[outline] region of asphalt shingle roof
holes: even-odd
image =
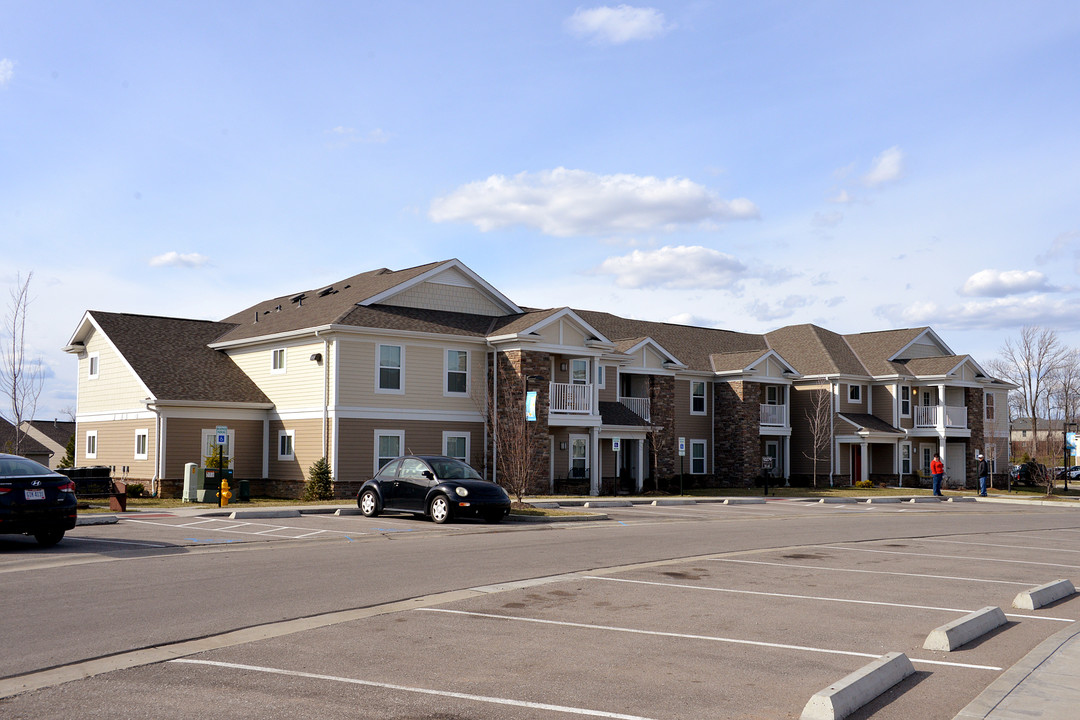
[[[797,371],[804,376],[813,375],[844,374],[849,375],[869,375],[868,371],[856,354],[841,335],[812,324],[804,324],[781,328],[765,335],[769,347],[773,349]]]
[[[903,365],[889,360],[927,329],[926,327],[851,334],[843,336],[873,376],[884,376],[898,374],[902,376],[909,374]]]
[[[50,454],[51,450],[47,448],[38,441],[22,432],[18,432],[13,424],[0,417],[0,453],[14,453],[16,437],[17,432],[21,436],[19,440],[20,446],[20,452],[21,456]],[[63,441],[66,445],[67,438]]]
[[[879,418],[873,415],[858,413],[839,413],[839,417],[860,429],[864,429],[874,432],[881,432],[902,435],[906,433],[903,430],[896,428],[886,421]]]
[[[91,311],[90,315],[131,366],[157,400],[218,401],[268,403],[269,399],[247,375],[225,353],[210,349],[208,345],[235,327],[228,323],[108,312]]]
[[[603,425],[616,426],[646,426],[646,421],[620,402],[614,402],[600,401],[599,407]]]

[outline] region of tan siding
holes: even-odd
[[[426,344],[387,338],[357,341],[349,339],[340,342],[341,368],[339,375],[339,404],[344,407],[358,407],[412,409],[428,409],[457,412],[479,412],[473,396],[484,397],[485,351],[479,346],[449,344],[445,345]],[[378,344],[400,345],[404,353],[404,394],[375,392],[375,379]],[[450,349],[469,351],[470,378],[470,394],[465,396],[445,396],[445,352]]]
[[[86,341],[86,352],[80,354],[78,362],[78,414],[145,409],[144,401],[147,396],[147,391],[137,377],[127,366],[101,333],[94,330]],[[97,379],[89,380],[89,353],[99,352],[99,374]]]
[[[641,366],[646,368],[655,369],[662,369],[663,363],[667,361],[666,357],[665,357],[647,345],[643,350],[643,357]]]
[[[317,419],[284,422],[272,420],[269,424],[269,476],[276,480],[294,480],[305,481],[311,465],[323,456],[322,449],[322,419]],[[294,430],[294,460],[278,460],[279,440],[279,432],[285,430]]]
[[[325,352],[321,341],[317,343],[307,343],[300,345],[276,345],[253,350],[232,351],[229,355],[245,373],[255,381],[280,412],[293,409],[321,407],[323,397],[324,367],[310,358],[312,354]],[[286,373],[271,373],[272,351],[283,347],[286,351]]]
[[[711,457],[712,438],[711,421],[714,402],[713,393],[713,383],[706,379],[706,415],[690,415],[690,381],[677,379],[674,383],[675,401],[674,406],[675,416],[674,427],[676,437],[685,437],[687,444],[687,473],[689,461],[690,440],[706,440],[708,444],[706,454],[707,458]]]
[[[372,476],[375,459],[374,434],[376,429],[392,431],[403,430],[405,434],[404,441],[404,454],[443,454],[442,440],[444,431],[470,432],[470,464],[479,471],[483,473],[484,447],[484,423],[457,423],[414,421],[399,422],[395,421],[342,418],[340,422],[338,466],[335,470],[337,480],[354,482],[363,481]]]
[[[128,465],[129,469],[126,478],[131,481],[148,481],[153,478],[154,472],[156,437],[155,420],[149,419],[104,422],[80,422],[77,429],[75,466],[100,465],[114,467],[113,476],[117,478],[123,478],[123,467]],[[135,460],[135,430],[144,429],[148,431],[148,460]],[[87,459],[85,453],[87,431],[97,431],[98,437],[96,459]]]
[[[262,478],[263,436],[263,422],[259,420],[236,420],[169,418],[166,422],[165,436],[167,444],[165,477],[169,479],[182,479],[184,464],[191,462],[202,466],[205,461],[202,451],[202,433],[204,429],[213,430],[218,425],[225,425],[234,432],[233,467],[235,480]]]
[[[437,310],[491,316],[502,315],[505,311],[500,308],[485,295],[473,287],[465,287],[428,281],[418,285],[383,301],[382,304],[396,306]]]
[[[800,385],[792,388],[790,402],[792,433],[790,448],[792,474],[808,475],[813,473],[813,462],[804,455],[812,453],[813,439],[808,429],[807,413],[812,411],[813,391],[819,388],[830,390],[828,383],[823,385]],[[817,471],[819,475],[827,474],[829,466],[827,452],[819,459]]]
[[[879,386],[872,386],[872,400],[873,414],[877,417],[891,424],[894,420],[893,412],[894,406],[894,386]]]
[[[618,383],[617,366],[609,365],[604,365],[605,386],[599,390],[599,400],[605,402],[613,402],[618,400]]]
[[[867,396],[868,388],[866,384],[862,384],[861,396],[862,400],[857,403],[849,402],[849,385],[841,382],[840,387],[839,408],[841,413],[867,413]]]

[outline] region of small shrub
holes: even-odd
[[[873,482],[869,480],[863,480],[855,483],[855,487],[861,489],[872,489],[875,487]]]
[[[126,483],[126,493],[128,497],[134,498],[138,498],[142,497],[145,490],[143,483]]]
[[[309,469],[309,480],[305,487],[302,499],[306,501],[334,500],[331,472],[327,459],[323,457],[316,461]]]

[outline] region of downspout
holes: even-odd
[[[328,456],[329,442],[328,434],[329,432],[328,421],[329,383],[329,342],[327,338],[323,338],[324,347],[322,355],[323,359],[324,381],[322,409],[322,456],[325,460]],[[315,336],[317,340],[320,336],[320,330],[315,330]]]
[[[491,349],[492,389],[492,395],[489,405],[490,413],[486,407],[484,412],[485,430],[485,465],[488,461],[488,445],[487,438],[490,433],[491,462],[490,466],[492,481],[498,483],[497,471],[498,415],[498,373],[497,352],[488,339],[485,344]]]
[[[837,394],[838,383],[830,380],[830,393],[832,396],[831,405],[833,410],[830,415],[830,488],[834,486],[834,475],[836,471],[836,458],[838,450],[835,437],[835,415],[838,410],[838,399]]]
[[[156,404],[148,398],[145,402],[147,410],[153,412],[155,417],[155,454],[154,473],[151,479],[151,495],[156,497],[158,493],[158,480],[163,476],[162,457],[163,438],[162,437],[162,418]]]

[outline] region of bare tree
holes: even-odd
[[[495,455],[495,469],[497,482],[521,503],[525,495],[535,490],[545,475],[544,445],[547,441],[547,436],[536,428],[537,422],[526,420],[524,379],[519,386],[516,377],[509,366],[500,366],[496,371],[500,373],[499,397],[501,401],[496,406],[495,395],[486,392],[482,398],[474,393],[473,402],[483,413],[492,435],[491,440]],[[539,406],[542,401],[538,398],[537,414],[544,412]]]
[[[6,417],[15,427],[14,453],[20,455],[23,433],[19,428],[24,420],[33,418],[44,380],[41,357],[31,359],[27,357],[25,337],[26,320],[30,301],[29,288],[34,273],[30,272],[24,280],[17,274],[15,287],[10,291],[10,302],[2,331],[0,346],[0,386],[9,402],[10,417]]]
[[[1032,426],[1032,457],[1037,456],[1038,416],[1040,411],[1048,407],[1049,397],[1054,385],[1054,379],[1069,350],[1062,346],[1053,330],[1030,325],[1022,327],[1018,340],[1007,339],[1000,351],[1001,355],[1000,361],[993,363],[993,369],[1018,387],[1017,392],[1020,397],[1024,411],[1030,418]]]
[[[819,458],[823,459],[826,450],[830,450],[832,442],[831,430],[832,402],[832,394],[829,388],[820,387],[810,391],[811,395],[810,406],[806,411],[807,427],[811,437],[810,450],[802,452],[806,458],[812,460],[813,466],[813,476],[812,481],[813,487],[817,488],[817,471]]]

